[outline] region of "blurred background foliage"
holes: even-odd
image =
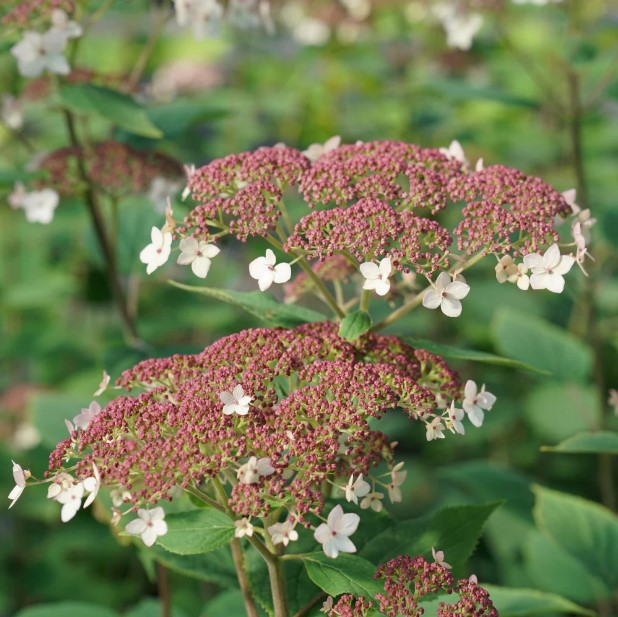
[[[168,4],[120,0],[80,43],[75,65],[121,88],[127,85],[143,44],[165,16],[169,17],[134,91],[164,138],[151,140],[115,127],[113,137],[141,151],[155,149],[181,162],[200,165],[227,154],[282,142],[302,149],[339,133],[344,141],[391,139],[438,147],[458,138],[470,159],[504,164],[544,178],[561,191],[577,186],[580,205],[590,207],[595,218],[589,279],[571,272],[565,294],[523,293],[513,286],[496,285],[491,263],[470,272],[471,291],[461,318],[449,322],[434,312],[416,311],[392,330],[405,336],[498,353],[524,361],[542,372],[451,360],[458,369],[499,396],[483,428],[457,440],[430,442],[394,412],[380,423],[398,442],[409,473],[397,517],[420,516],[447,504],[503,502],[489,520],[483,540],[469,566],[481,581],[553,592],[611,616],[609,597],[617,592],[585,563],[569,556],[541,522],[532,487],[537,483],[616,508],[616,460],[610,455],[557,453],[540,450],[580,433],[617,429],[617,417],[607,402],[609,388],[618,388],[618,216],[616,172],[618,168],[618,11],[610,0],[574,0],[550,6],[497,6],[469,51],[447,49],[443,32],[422,2],[375,2],[363,17],[351,21],[337,2],[281,3],[287,25],[279,23],[275,34],[224,28],[218,37],[197,42],[174,23]],[[0,125],[0,363],[0,460],[5,460],[0,489],[6,495],[12,487],[9,459],[37,471],[46,468],[47,453],[65,434],[64,422],[89,403],[104,368],[114,377],[143,357],[198,351],[221,336],[258,323],[238,309],[168,286],[166,277],[191,282],[189,272],[170,265],[147,278],[137,254],[148,242],[150,226],[163,220],[146,191],[123,196],[117,204],[119,269],[133,295],[141,346],[126,346],[83,202],[64,197],[50,226],[31,224],[5,204],[15,180],[29,175],[33,158],[68,144],[59,112],[44,78],[36,86],[19,77],[8,48],[17,39],[10,27],[1,26],[0,91],[23,97],[26,122],[19,134]],[[61,600],[94,602],[139,617],[158,613],[156,580],[154,564],[84,511],[67,527],[60,523],[56,505],[35,489],[27,491],[16,508],[0,515],[0,615],[10,615],[28,605]],[[176,615],[197,615],[205,600],[234,581],[224,555],[209,555],[188,567],[197,578],[170,577]],[[208,276],[209,286],[254,289],[245,266],[261,249],[232,243]],[[93,117],[80,127],[94,139],[110,137],[109,123]],[[202,615],[232,614],[223,596],[221,612],[212,603]],[[319,21],[302,34],[300,13]],[[176,199],[176,214],[188,210]]]

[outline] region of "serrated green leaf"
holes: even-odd
[[[473,552],[481,535],[485,523],[494,510],[499,506],[500,502],[481,505],[470,505],[447,507],[430,516],[402,522],[376,536],[362,548],[359,554],[375,564],[382,563],[398,555],[403,554],[431,556],[431,547],[444,551],[446,559],[455,569],[461,568]]]
[[[566,331],[544,320],[508,309],[504,309],[498,312],[492,325],[492,331],[496,346],[502,353],[541,370],[548,371],[565,380],[578,381],[585,380],[590,373],[592,366],[592,353],[588,346]]]
[[[310,322],[323,321],[327,319],[325,315],[316,311],[300,306],[279,303],[272,295],[262,292],[244,292],[206,287],[196,287],[183,284],[173,281],[167,281],[172,285],[181,289],[210,297],[242,308],[248,312],[263,320],[272,327],[293,327]]]
[[[613,432],[605,431],[590,433],[580,433],[569,438],[554,446],[542,446],[540,450],[548,452],[579,453],[609,454],[618,455],[618,434]]]
[[[341,554],[335,559],[328,557],[322,552],[303,554],[302,559],[309,577],[317,586],[328,594],[334,596],[346,593],[372,598],[377,594],[383,591],[383,587],[373,579],[376,567],[371,563],[361,557],[345,554]]]
[[[163,136],[161,130],[154,125],[148,116],[145,109],[136,102],[129,96],[115,90],[90,84],[85,83],[81,84],[65,84],[60,89],[60,99],[72,111],[85,114],[96,114],[108,120],[117,126],[129,132],[146,137],[158,139]]]
[[[603,581],[611,589],[618,589],[618,517],[610,510],[594,502],[539,486],[535,486],[533,490],[536,496],[534,515],[538,527],[568,553],[583,564],[588,572]]]
[[[168,530],[166,534],[158,538],[158,544],[168,551],[181,555],[193,555],[206,553],[226,545],[234,538],[235,527],[233,521],[223,513],[213,508],[204,508],[195,510],[167,515],[166,519]]]
[[[86,615],[89,617],[118,617],[118,613],[112,609],[94,604],[82,602],[60,602],[52,604],[47,604],[29,607],[20,611],[15,617],[65,617],[68,615]]]
[[[484,363],[493,365],[509,367],[547,374],[550,372],[535,367],[515,359],[500,356],[490,353],[475,350],[463,349],[425,339],[421,339],[413,338],[405,341],[416,348],[420,348],[447,358]]]
[[[346,315],[344,319],[341,321],[339,329],[339,336],[350,342],[354,341],[367,332],[371,328],[372,322],[371,318],[368,312],[363,310],[358,310]]]

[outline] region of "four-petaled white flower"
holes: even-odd
[[[425,292],[422,303],[426,308],[433,309],[440,307],[442,312],[449,317],[457,317],[461,314],[462,310],[461,300],[467,296],[470,290],[470,286],[459,280],[452,281],[450,275],[446,272],[441,272],[434,285]]]
[[[479,392],[476,382],[469,380],[465,383],[463,407],[471,422],[476,427],[480,427],[484,419],[484,411],[491,410],[496,401],[496,396],[489,392],[485,391],[485,384]]]
[[[9,197],[9,204],[14,208],[20,208],[24,210],[27,221],[33,223],[49,224],[53,218],[55,210],[59,203],[59,197],[57,192],[52,189],[45,189],[38,191],[27,192],[22,183],[17,183],[14,190]]]
[[[76,482],[59,493],[55,498],[56,501],[62,505],[61,512],[61,520],[66,523],[72,519],[79,510],[81,506],[81,502],[84,495],[85,488],[83,482]]]
[[[70,73],[70,66],[63,52],[66,46],[67,38],[65,34],[54,27],[42,34],[31,31],[25,31],[22,40],[11,48],[11,54],[17,59],[18,69],[21,75],[25,77],[38,77],[46,70],[52,73],[66,75]]]
[[[462,146],[459,141],[453,140],[450,144],[448,148],[442,147],[439,149],[440,153],[447,157],[450,160],[455,160],[460,162],[463,164],[468,165],[468,161],[466,157]]]
[[[227,391],[220,393],[219,398],[224,403],[223,412],[226,415],[231,415],[235,413],[241,416],[247,415],[252,397],[245,394],[242,385],[238,384],[231,391]]]
[[[356,531],[361,517],[354,513],[349,513],[345,514],[339,504],[333,508],[329,514],[326,522],[318,526],[314,533],[314,537],[322,546],[324,553],[331,558],[336,558],[340,552],[347,553],[353,553],[357,550],[349,537]]]
[[[89,477],[82,481],[83,486],[86,492],[90,493],[84,503],[83,507],[85,508],[92,504],[96,497],[100,488],[101,483],[100,474],[96,464],[92,463],[93,471],[93,476]]]
[[[171,252],[172,234],[167,231],[161,230],[153,226],[151,232],[151,244],[147,245],[140,253],[140,261],[147,265],[147,274],[150,275],[159,267],[165,264],[169,257]]]
[[[124,530],[131,535],[140,536],[145,545],[149,547],[153,545],[158,537],[166,534],[168,530],[167,524],[164,519],[165,513],[162,507],[156,507],[151,510],[139,509],[137,514],[138,518],[128,523]]]
[[[100,395],[106,390],[111,378],[109,374],[104,370],[103,373],[102,379],[98,387],[98,388],[93,394],[95,397]]]
[[[341,143],[341,137],[337,135],[330,138],[323,144],[311,144],[303,153],[310,161],[315,162],[322,156],[327,153],[338,148]]]
[[[504,255],[495,267],[496,278],[499,283],[509,282],[513,283],[517,282],[518,274],[518,268],[512,257],[508,255]]]
[[[380,512],[383,507],[382,499],[384,498],[384,494],[380,492],[371,492],[365,497],[361,500],[360,505],[360,509],[367,509],[371,508],[374,512]]]
[[[254,527],[247,518],[243,518],[235,521],[235,538],[241,538],[246,536],[251,537],[254,532]]]
[[[456,433],[463,435],[465,434],[465,429],[462,422],[465,413],[463,409],[457,408],[455,406],[455,401],[452,401],[449,409],[448,410],[448,418],[446,421],[446,426],[451,432]]]
[[[565,283],[563,275],[568,273],[575,262],[575,257],[568,255],[561,255],[557,244],[553,244],[542,256],[536,253],[530,254],[524,256],[524,264],[532,273],[530,277],[530,286],[535,290],[546,289],[554,293],[562,293]]]
[[[390,285],[389,277],[392,271],[392,266],[390,257],[386,257],[381,260],[379,265],[374,262],[365,262],[360,265],[360,272],[365,279],[363,286],[363,290],[374,290],[380,296],[385,296],[390,290]]]
[[[276,257],[274,253],[271,249],[266,249],[266,254],[262,257],[258,257],[249,264],[249,270],[250,276],[258,281],[258,286],[261,291],[265,291],[274,283],[280,284],[289,281],[291,277],[291,268],[289,263],[281,263],[276,265]]]
[[[436,417],[430,422],[426,424],[426,437],[427,441],[446,438],[443,432],[446,429],[440,418]]]
[[[82,408],[80,414],[73,418],[73,422],[75,427],[83,430],[87,429],[89,425],[95,417],[101,411],[101,407],[98,402],[92,401],[88,408]]]
[[[194,274],[201,278],[206,278],[210,268],[212,259],[220,253],[220,249],[216,246],[203,241],[199,241],[192,237],[187,237],[180,241],[179,246],[181,253],[176,262],[181,265],[187,265],[191,264],[191,268]]]
[[[328,596],[326,600],[323,604],[321,610],[320,608],[320,612],[324,613],[329,614],[333,607],[334,600],[332,596]]]
[[[28,470],[24,470],[20,465],[12,461],[13,465],[12,470],[15,486],[11,491],[8,496],[12,501],[8,508],[10,508],[14,505],[21,495],[26,486],[27,480],[30,476],[30,472]]]
[[[282,523],[276,523],[268,527],[267,530],[271,537],[273,544],[283,544],[284,546],[288,546],[289,542],[298,540],[298,533],[294,528],[294,524],[292,521],[288,520]]]
[[[391,481],[387,487],[389,498],[392,503],[401,502],[402,500],[402,495],[400,487],[404,482],[407,476],[407,471],[402,469],[404,462],[400,462],[394,466],[390,473]]]
[[[444,552],[440,550],[436,550],[432,545],[432,555],[435,562],[439,565],[448,569],[451,569],[451,565],[444,561],[445,557]]]
[[[247,463],[243,464],[237,471],[237,477],[240,483],[245,484],[253,484],[258,482],[260,478],[272,475],[276,471],[272,466],[270,457],[267,457],[258,459],[254,456],[252,456]]]
[[[474,37],[483,25],[483,16],[477,13],[464,12],[453,2],[443,2],[437,4],[432,7],[432,12],[441,23],[447,35],[447,45],[452,48],[467,50],[471,48]]]
[[[344,487],[345,493],[345,497],[348,502],[353,502],[358,505],[358,498],[366,496],[370,491],[371,487],[363,478],[363,474],[360,474],[355,482],[353,474],[349,478],[347,485]]]

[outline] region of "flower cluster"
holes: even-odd
[[[1,23],[8,25],[14,25],[23,27],[39,19],[48,19],[54,10],[62,10],[69,14],[73,12],[75,8],[73,0],[7,0],[2,8],[3,11],[7,11],[1,19]]]

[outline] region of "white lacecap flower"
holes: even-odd
[[[20,465],[12,461],[13,465],[12,470],[15,486],[8,495],[8,498],[12,500],[9,509],[14,505],[21,495],[26,486],[27,480],[30,476],[30,472],[28,470],[24,470]]]
[[[483,18],[480,14],[461,10],[455,2],[441,2],[432,6],[432,12],[441,24],[447,35],[447,45],[452,48],[463,50],[470,50],[475,36],[481,28],[483,24]]]
[[[219,397],[222,403],[224,403],[223,412],[226,415],[238,414],[236,415],[247,415],[252,397],[245,394],[243,387],[239,383],[230,391],[220,393]]]
[[[249,270],[250,276],[258,281],[258,286],[261,291],[265,291],[274,283],[280,284],[289,281],[291,277],[291,269],[290,264],[286,263],[276,264],[276,257],[274,253],[271,249],[266,249],[265,256],[256,258],[249,265]]]
[[[243,518],[235,521],[235,538],[250,537],[254,534],[254,527],[247,518]]]
[[[124,530],[131,535],[140,536],[145,545],[149,547],[153,545],[158,537],[165,535],[168,530],[167,524],[165,521],[165,513],[162,507],[156,507],[150,510],[144,509],[139,509],[137,514],[138,518],[128,523]]]
[[[561,255],[560,250],[557,244],[553,244],[542,256],[538,254],[529,254],[524,256],[524,265],[531,271],[530,280],[530,286],[535,290],[546,289],[554,293],[562,293],[565,283],[563,275],[568,273],[575,262],[575,257],[568,255]]]
[[[321,610],[320,608],[320,612],[324,613],[329,614],[333,607],[334,600],[332,596],[328,596],[326,600],[323,604]]]
[[[67,488],[62,490],[55,498],[55,500],[62,505],[61,512],[61,520],[66,523],[72,519],[79,510],[81,506],[82,499],[84,495],[85,489],[83,482],[75,482]]]
[[[439,417],[436,417],[430,422],[426,424],[426,437],[427,441],[446,438],[443,432],[446,428]]]
[[[20,74],[26,77],[38,77],[46,70],[52,73],[66,75],[70,73],[70,67],[66,58],[63,53],[68,39],[65,34],[53,28],[42,34],[31,31],[24,32],[22,40],[11,48],[11,54],[16,58]]]
[[[455,401],[452,401],[450,406],[448,410],[448,418],[446,421],[446,426],[451,432],[456,433],[463,435],[465,434],[465,429],[462,422],[465,413],[463,409],[457,408],[455,406]]]
[[[318,526],[314,533],[314,537],[322,546],[324,553],[331,558],[336,558],[340,552],[347,553],[355,553],[357,549],[349,537],[356,531],[361,518],[356,513],[345,513],[339,504],[333,508],[329,514],[326,522]]]
[[[282,523],[276,523],[268,527],[267,530],[274,545],[283,544],[284,546],[288,546],[289,542],[298,540],[298,533],[294,528],[294,523],[289,520]]]
[[[363,290],[374,290],[380,296],[384,296],[389,292],[391,284],[389,278],[392,272],[392,265],[390,257],[386,257],[381,260],[379,264],[372,262],[365,262],[360,265],[360,271],[365,280],[363,286]]]
[[[220,249],[216,246],[203,241],[199,241],[192,237],[181,239],[179,246],[181,253],[176,262],[181,265],[190,265],[194,274],[200,278],[205,278],[208,274],[211,264],[211,260],[220,253]]]
[[[360,505],[360,509],[367,509],[371,508],[374,512],[380,512],[383,507],[382,501],[384,497],[384,494],[380,492],[371,492],[361,500]]]
[[[344,488],[346,501],[358,504],[358,498],[366,496],[370,492],[371,488],[369,484],[363,479],[363,474],[360,474],[355,481],[353,473],[349,479],[347,484]]]
[[[432,545],[432,555],[435,562],[439,565],[448,569],[451,569],[451,565],[444,561],[445,557],[444,552],[440,550],[436,550]]]
[[[100,488],[101,482],[100,474],[96,464],[92,463],[93,471],[93,476],[86,478],[82,483],[84,487],[85,491],[89,493],[89,495],[85,501],[83,507],[85,508],[92,504],[96,497]]]
[[[444,314],[449,317],[457,317],[461,314],[462,310],[461,300],[467,296],[470,290],[470,286],[459,280],[451,280],[451,276],[446,272],[442,272],[437,278],[435,284],[425,292],[422,303],[424,307],[431,309],[435,309],[439,307]]]
[[[101,410],[101,406],[96,401],[92,401],[88,408],[82,408],[80,414],[73,418],[73,423],[75,427],[83,430],[87,429],[89,425],[96,416]]]
[[[341,137],[337,135],[330,138],[323,144],[311,144],[303,153],[310,161],[315,162],[323,155],[338,148],[341,143]]]
[[[389,498],[392,503],[398,503],[402,501],[402,495],[400,487],[402,486],[407,476],[407,471],[402,469],[404,462],[400,462],[394,466],[390,473],[391,480],[387,487]]]
[[[252,455],[247,463],[241,466],[237,472],[237,477],[240,483],[245,484],[253,484],[258,482],[261,477],[266,477],[271,475],[276,471],[272,466],[270,457],[260,458],[260,459]]]
[[[484,419],[484,412],[491,410],[496,401],[496,396],[485,390],[485,384],[479,392],[476,382],[469,380],[465,383],[463,407],[471,422],[476,427],[480,427]]]
[[[22,183],[17,183],[14,190],[9,197],[9,204],[14,208],[19,208],[23,209],[28,222],[34,223],[49,224],[53,219],[55,210],[59,203],[59,197],[57,192],[52,189],[45,189],[38,191],[27,192]]]
[[[151,243],[144,248],[140,253],[140,261],[147,265],[147,274],[150,275],[159,267],[165,264],[169,257],[171,252],[172,234],[153,226],[151,230]]]

